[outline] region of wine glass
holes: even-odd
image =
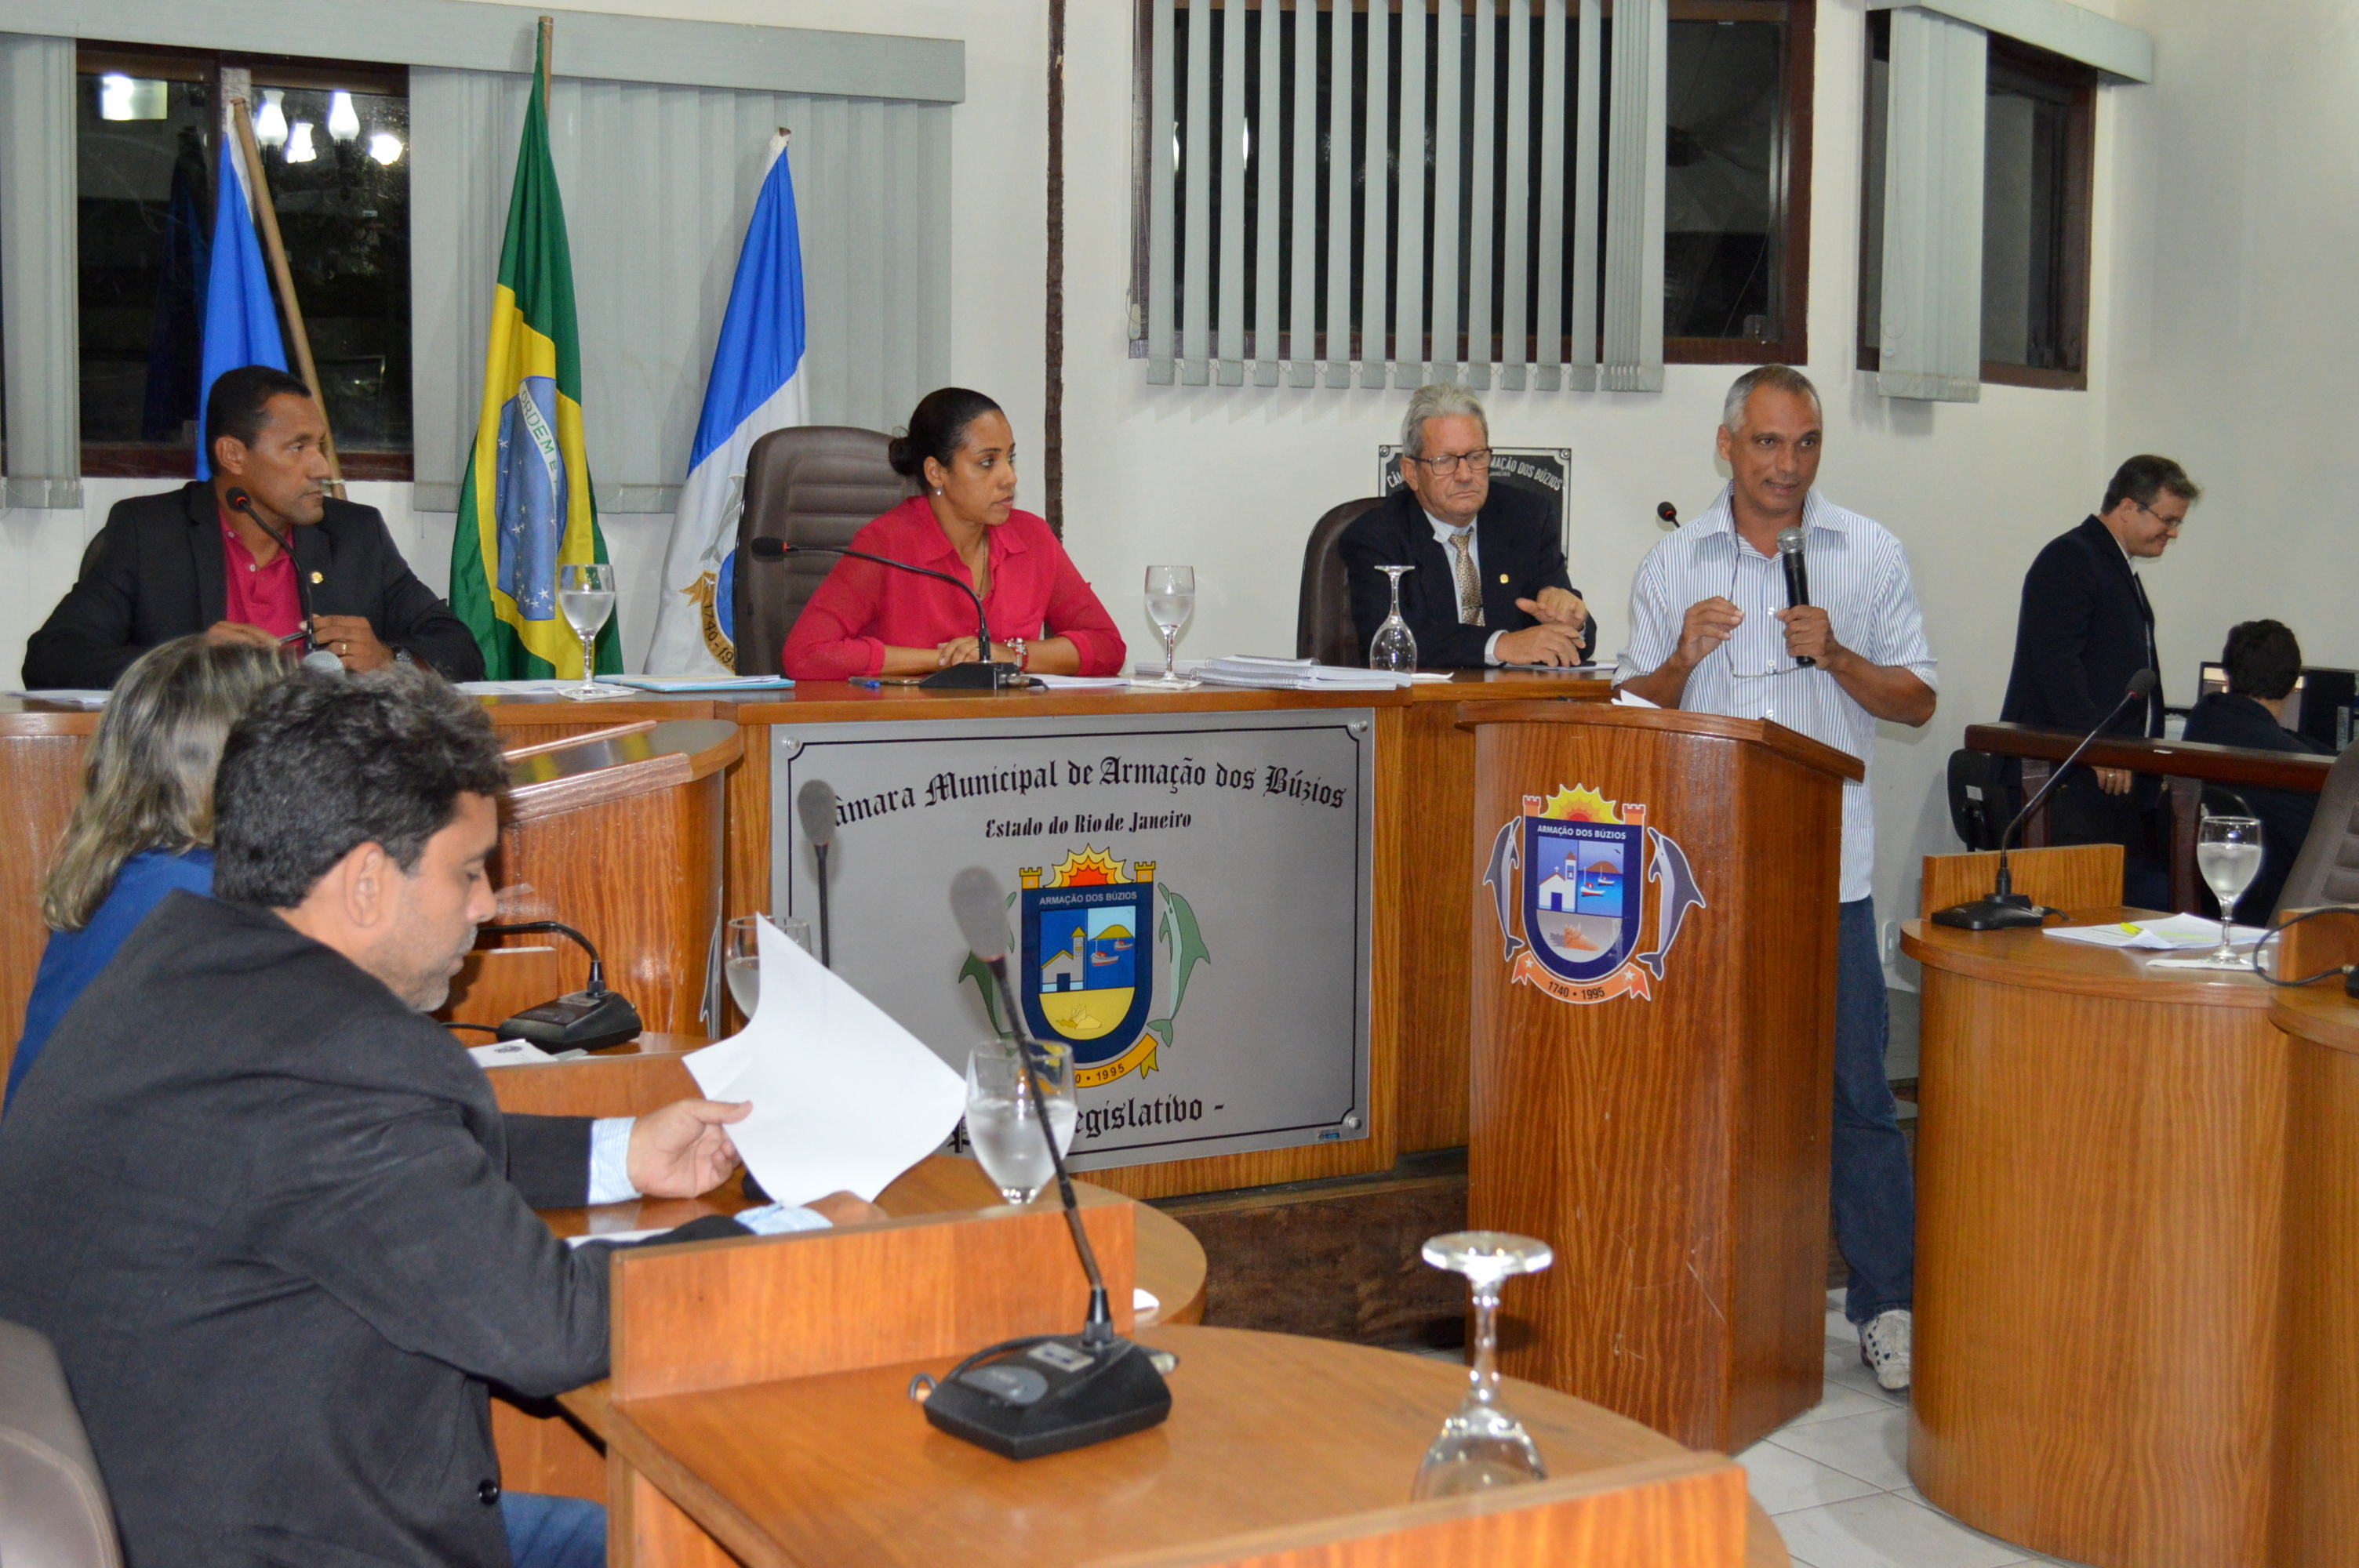
[[[1496,1314],[1502,1284],[1508,1277],[1546,1270],[1553,1261],[1552,1248],[1544,1240],[1504,1232],[1474,1230],[1439,1235],[1425,1241],[1421,1252],[1426,1263],[1468,1276],[1476,1311],[1475,1346],[1467,1399],[1446,1421],[1419,1468],[1412,1497],[1419,1501],[1548,1478],[1537,1447],[1518,1420],[1499,1405],[1496,1361]]]
[[[1417,650],[1415,638],[1401,614],[1399,594],[1399,577],[1417,568],[1405,565],[1383,565],[1375,568],[1388,575],[1390,589],[1390,612],[1377,629],[1369,644],[1367,664],[1370,668],[1413,674],[1416,668]]]
[[[810,922],[795,918],[775,918],[763,913],[731,919],[727,924],[723,971],[731,994],[741,1014],[750,1021],[756,1011],[759,995],[759,925],[766,921],[807,952],[813,950]]]
[[[969,1140],[983,1168],[1010,1205],[1028,1204],[1053,1177],[1054,1165],[1042,1128],[1040,1105],[1025,1071],[1024,1044],[995,1038],[974,1046],[968,1062],[965,1124]],[[1056,1044],[1030,1046],[1032,1072],[1045,1098],[1048,1128],[1053,1131],[1060,1155],[1070,1148],[1077,1121],[1071,1049]]]
[[[2221,904],[2221,944],[2215,951],[2197,957],[2157,959],[2152,967],[2178,968],[2244,969],[2249,967],[2245,959],[2234,954],[2231,938],[2234,905],[2260,871],[2264,854],[2262,824],[2257,818],[2243,816],[2211,816],[2199,824],[2196,850],[2199,871]]]
[[[615,689],[600,686],[594,679],[594,643],[612,613],[617,590],[614,566],[606,563],[571,563],[559,568],[558,596],[562,611],[582,644],[582,684],[563,693],[580,700],[615,695]]]
[[[1176,675],[1176,635],[1193,610],[1195,585],[1191,566],[1149,566],[1145,572],[1145,591],[1147,612],[1163,637],[1167,665],[1157,684],[1178,687],[1193,685]]]

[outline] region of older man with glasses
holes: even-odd
[[[2139,577],[2143,563],[2159,558],[2177,535],[2201,492],[2176,460],[2141,454],[2121,463],[2104,492],[2100,512],[2042,547],[2024,579],[2012,669],[2001,713],[2002,719],[2082,734],[2105,718],[2137,669],[2159,668],[2153,611]],[[2075,767],[2050,798],[2051,844],[2119,843],[2125,847],[2125,903],[2155,909],[2169,908],[2169,875],[2154,842],[2161,779],[2118,769]],[[2147,739],[2162,736],[2165,698],[2158,681],[2147,703],[2117,717],[2112,732]]]
[[[1616,687],[1661,707],[1773,720],[1857,757],[1872,772],[1877,720],[1923,726],[1936,708],[1935,667],[1901,545],[1886,529],[1827,500],[1814,489],[1823,439],[1820,401],[1809,379],[1791,368],[1772,364],[1740,376],[1726,397],[1717,445],[1733,480],[1711,508],[1652,549],[1632,586],[1629,645],[1619,655]],[[1874,833],[1869,777],[1844,785],[1839,892],[1832,1204],[1838,1242],[1851,1268],[1845,1314],[1861,1331],[1862,1357],[1886,1390],[1910,1383],[1914,1222],[1913,1182],[1886,1066],[1888,1019],[1872,894]],[[1790,607],[1777,550],[1780,533],[1800,530],[1810,604]]]
[[[1390,591],[1382,564],[1414,567],[1400,583],[1401,611],[1416,640],[1419,667],[1442,669],[1515,665],[1574,665],[1583,662],[1595,639],[1585,605],[1570,580],[1558,520],[1546,502],[1530,492],[1490,483],[1491,443],[1483,406],[1465,385],[1438,383],[1413,394],[1402,425],[1401,488],[1347,528],[1338,545],[1346,568],[1358,643],[1362,652],[1389,612]]]

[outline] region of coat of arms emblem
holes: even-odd
[[[1584,784],[1547,796],[1525,795],[1523,815],[1498,829],[1482,881],[1491,889],[1513,983],[1532,985],[1560,1001],[1587,1004],[1627,995],[1651,1000],[1651,983],[1663,979],[1667,957],[1690,909],[1706,907],[1683,849],[1648,823],[1643,804],[1611,801]],[[1631,957],[1647,935],[1645,907],[1648,884],[1657,884],[1651,946]]]

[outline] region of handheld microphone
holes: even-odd
[[[1680,519],[1675,505],[1668,501],[1660,502],[1656,509],[1656,514],[1660,520],[1675,528],[1680,525]]]
[[[2121,698],[2023,806],[2002,832],[1999,861],[1994,892],[1985,898],[1936,911],[1930,917],[1934,924],[1967,930],[1986,930],[2039,926],[2052,911],[2014,892],[2006,858],[2009,841],[2026,819],[2048,799],[2080,757],[2133,701],[2143,701],[2152,694],[2159,681],[2155,670],[2148,666],[2133,674]]]
[[[590,970],[587,988],[516,1014],[496,1025],[499,1039],[525,1039],[548,1050],[591,1050],[636,1039],[643,1031],[642,1020],[631,1002],[605,986],[602,959],[593,945],[579,931],[554,920],[484,924],[477,927],[478,934],[560,934],[571,939],[589,955]]]
[[[303,667],[341,674],[344,666],[334,654],[318,647],[312,636],[312,611],[306,578],[296,560],[291,538],[263,519],[254,506],[250,492],[241,486],[231,486],[223,496],[227,507],[242,514],[266,533],[288,557],[296,581],[306,654],[301,661]]]
[[[1028,679],[1016,665],[991,663],[992,643],[983,600],[966,579],[848,547],[793,544],[782,538],[765,536],[753,539],[747,547],[756,561],[778,562],[790,554],[821,553],[861,559],[953,584],[972,600],[977,618],[979,663],[947,666],[918,683],[920,687],[939,690],[987,691],[1028,686]]]
[[[1776,539],[1786,580],[1789,608],[1808,606],[1807,569],[1804,553],[1805,535],[1799,526],[1790,526],[1780,531]],[[1814,666],[1815,659],[1806,656],[1797,656],[1798,666]]]
[[[925,1400],[926,1419],[938,1429],[1011,1458],[1023,1459],[1079,1447],[1159,1424],[1169,1413],[1170,1396],[1162,1378],[1169,1360],[1114,1334],[1102,1274],[1082,1225],[1061,1151],[1045,1116],[1038,1119],[1049,1150],[1067,1224],[1091,1288],[1090,1307],[1081,1335],[1032,1336],[995,1346],[969,1357],[946,1376]],[[1010,1023],[1036,1103],[1046,1104],[1034,1063],[1041,1049],[1027,1033],[1007,972],[1004,894],[995,878],[983,868],[969,868],[953,878],[951,904],[972,954],[990,971]]]
[[[806,782],[797,793],[797,808],[805,837],[813,849],[817,866],[820,954],[822,966],[832,968],[832,939],[829,909],[829,860],[836,826],[837,797],[831,784],[816,779]]]

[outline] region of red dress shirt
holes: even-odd
[[[973,601],[953,586],[848,557],[838,563],[809,601],[783,645],[782,671],[796,680],[839,680],[882,672],[887,645],[927,648],[975,633]],[[984,601],[994,640],[1069,638],[1079,652],[1082,675],[1119,675],[1126,656],[1125,642],[1042,517],[1014,509],[1006,523],[986,528],[990,588]],[[850,547],[962,578],[968,573],[925,498],[919,495],[871,522],[855,535]]]
[[[284,551],[278,552],[267,567],[257,567],[252,555],[233,526],[226,512],[219,513],[224,557],[225,621],[256,626],[281,638],[288,637],[302,628],[300,600],[293,558]]]

